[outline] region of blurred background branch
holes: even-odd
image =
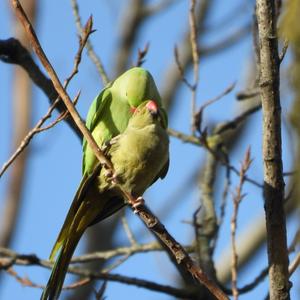
[[[0,247],[6,247],[10,246],[15,234],[19,212],[21,208],[23,197],[23,192],[26,176],[26,167],[29,155],[30,155],[30,150],[29,148],[23,152],[15,162],[10,171],[9,181],[5,198],[4,210],[1,213],[0,236]],[[26,72],[17,65],[14,69],[14,73],[12,87],[13,116],[11,119],[14,125],[11,148],[14,151],[29,131],[31,123],[32,105],[32,83]],[[25,34],[21,25],[18,21],[14,19],[14,28],[16,37],[25,47],[29,48],[29,42]],[[29,0],[24,3],[24,8],[30,19],[33,23],[35,23],[37,4],[35,0]]]

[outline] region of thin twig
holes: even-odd
[[[220,231],[220,227],[221,228],[225,218],[225,213],[227,201],[227,197],[231,186],[231,172],[230,168],[226,168],[226,175],[224,187],[222,195],[222,198],[220,206],[220,215],[218,221],[218,225],[216,234],[215,234],[213,242],[211,248],[213,253],[215,249],[218,241]]]
[[[289,267],[289,275],[291,276],[299,266],[300,264],[300,253],[299,251],[295,258],[291,263]]]
[[[60,98],[57,98],[49,108],[47,112],[37,123],[34,128],[32,128],[21,142],[19,146],[6,163],[4,163],[1,169],[0,174],[0,178],[5,172],[8,168],[23,151],[27,147],[34,136],[36,134],[49,129],[56,125],[59,122],[64,119],[68,116],[68,110],[66,110],[53,122],[47,126],[42,128],[42,126],[45,122],[45,121],[51,117],[53,111],[57,106],[60,102]],[[75,56],[73,69],[71,73],[65,81],[64,84],[64,88],[67,88],[68,84],[72,79],[78,72],[78,68],[81,61],[82,52],[89,36],[92,32],[92,18],[90,17],[87,22],[83,30],[82,35],[79,42],[79,47]],[[76,105],[80,95],[80,91],[75,97],[72,104]]]
[[[268,267],[265,267],[254,279],[253,281],[247,284],[240,288],[237,288],[237,290],[239,294],[243,294],[247,293],[252,290],[259,284],[261,283],[268,274]],[[228,295],[232,295],[232,289],[227,289],[229,288],[222,286],[223,289]]]
[[[228,94],[233,90],[236,84],[235,82],[231,84],[223,91],[222,91],[220,95],[218,95],[215,97],[204,102],[200,107],[197,112],[194,113],[194,124],[195,130],[196,128],[201,135],[203,133],[202,126],[203,114],[205,109],[212,104],[221,99]]]
[[[19,146],[11,156],[8,160],[8,161],[3,164],[0,173],[0,178],[5,172],[9,167],[24,150],[27,147],[34,136],[36,134],[49,129],[53,127],[59,122],[67,117],[68,112],[67,111],[61,114],[57,119],[47,126],[43,127],[42,126],[45,122],[45,121],[51,117],[53,111],[56,107],[60,100],[60,98],[58,98],[49,108],[47,112],[28,133],[21,142]],[[73,101],[74,105],[78,101],[80,94],[79,92],[75,97]]]
[[[193,87],[188,81],[184,75],[184,69],[180,60],[179,55],[179,51],[177,46],[175,46],[174,49],[174,54],[175,60],[177,67],[178,70],[180,75],[180,79],[191,91],[193,88]]]
[[[78,289],[76,288],[84,286],[92,282],[93,280],[93,278],[89,277],[86,278],[83,278],[79,280],[74,282],[71,284],[63,286],[63,288],[61,289],[67,290]]]
[[[36,133],[39,133],[48,130],[52,128],[56,125],[63,120],[68,117],[69,112],[68,111],[64,111],[66,112],[60,114],[53,122],[46,126],[39,128],[36,129]],[[80,95],[80,90],[75,97],[73,101],[73,104],[76,105],[79,99]]]
[[[224,123],[219,126],[217,126],[217,130],[214,132],[217,134],[222,134],[229,130],[231,130],[237,128],[240,124],[246,120],[246,118],[257,112],[261,109],[261,104],[258,104],[258,105],[251,107],[239,115],[234,118],[234,119]]]
[[[179,131],[169,128],[168,129],[168,133],[169,135],[179,139],[183,142],[188,143],[190,143],[198,146],[203,144],[201,142],[197,137],[185,134]]]
[[[102,80],[104,86],[108,84],[109,80],[109,79],[105,70],[102,62],[95,52],[91,43],[88,39],[86,45],[87,51],[90,58],[96,67],[97,70]],[[79,33],[80,36],[84,30],[79,13],[79,9],[78,4],[76,0],[71,0],[71,3],[78,33]]]
[[[106,165],[109,169],[113,170],[113,167],[111,163],[105,156],[100,149],[75,108],[72,103],[71,99],[65,91],[55,71],[46,56],[40,44],[32,26],[25,13],[21,5],[18,0],[11,0],[11,3],[14,9],[17,16],[22,24],[27,33],[30,40],[33,48],[49,75],[58,94],[59,94],[67,108],[70,114],[81,131],[90,147],[101,164]]]
[[[52,111],[55,109],[56,105],[59,101],[58,98],[50,107],[45,115],[41,118],[33,129],[28,132],[28,133],[22,141],[19,146],[7,162],[4,163],[1,169],[0,174],[0,178],[19,155],[23,152],[26,147],[30,142],[33,137],[37,132],[37,131],[48,118],[50,118]]]
[[[131,255],[127,255],[125,256],[124,256],[115,261],[104,269],[101,271],[104,273],[108,273],[115,269],[125,262],[130,256]]]
[[[236,239],[237,219],[239,206],[244,196],[242,192],[243,185],[245,181],[245,175],[249,168],[251,163],[250,152],[250,148],[248,148],[241,166],[240,173],[240,178],[238,186],[237,186],[235,194],[233,198],[233,214],[231,220],[231,234],[232,256],[232,266],[231,270],[232,276],[232,292],[234,300],[238,299],[239,292],[237,286],[237,274],[238,258],[236,246]]]
[[[290,253],[294,251],[295,251],[296,246],[299,242],[300,244],[300,229],[298,229],[288,249],[289,253]]]
[[[104,293],[106,290],[107,285],[107,281],[104,281],[102,285],[100,287],[98,291],[95,288],[94,291],[96,299],[97,300],[103,300],[105,299],[104,294]]]
[[[149,50],[150,44],[148,41],[142,50],[139,47],[138,52],[138,57],[136,63],[134,64],[137,68],[138,67],[142,66],[145,61],[145,58]]]
[[[51,80],[45,76],[33,59],[28,50],[17,40],[12,38],[5,40],[0,40],[0,59],[5,62],[12,64],[16,64],[20,66],[24,69],[35,85],[41,89],[49,99],[50,104],[53,104],[59,96],[55,89]],[[76,134],[82,140],[82,134],[76,125],[72,118],[67,118],[66,121],[70,127]],[[63,102],[59,101],[55,108],[60,112],[65,112],[66,108]]]
[[[124,212],[121,218],[122,223],[123,227],[124,230],[132,246],[134,246],[138,245],[138,244],[135,238],[133,233],[130,228],[126,217]]]
[[[241,121],[245,119],[246,116],[259,109],[253,108],[255,109],[251,109],[251,113],[250,110],[242,114],[232,121],[226,123],[216,130],[216,133],[211,136],[205,138],[206,142],[202,139],[189,135],[183,133],[172,129],[168,128],[168,134],[181,140],[192,144],[204,147],[215,156],[216,156],[219,162],[223,165],[228,168],[236,174],[239,175],[239,170],[235,167],[231,165],[221,157],[212,149],[209,146],[208,140],[215,143],[222,139],[219,134],[219,130],[222,134],[228,129],[235,128]],[[245,180],[259,188],[263,188],[263,185],[257,181],[247,176],[246,175]]]
[[[198,35],[197,30],[196,19],[195,12],[196,0],[190,0],[189,18],[190,28],[190,42],[192,50],[193,69],[193,73],[194,79],[191,92],[192,93],[191,97],[191,121],[192,119],[191,127],[192,135],[195,135],[196,129],[195,122],[196,102],[197,90],[199,78],[199,52],[197,38]]]
[[[236,94],[236,98],[238,101],[247,100],[247,99],[257,97],[259,95],[259,91],[258,87],[255,87],[249,90],[242,91]]]
[[[74,62],[73,69],[69,77],[65,80],[64,85],[65,90],[72,79],[78,72],[78,68],[81,61],[83,49],[87,46],[89,36],[94,32],[93,28],[93,21],[92,16],[90,16],[85,26],[81,30],[79,37],[79,48],[75,56]]]
[[[6,270],[6,273],[10,275],[15,278],[18,282],[22,284],[22,286],[27,286],[35,288],[43,288],[43,286],[35,283],[31,281],[28,277],[22,277],[18,275],[16,271],[15,271],[11,268],[10,268]]]
[[[86,263],[94,261],[107,260],[120,256],[132,255],[158,251],[165,251],[160,244],[156,242],[152,242],[145,244],[140,244],[128,247],[120,247],[115,249],[104,251],[91,253],[78,256],[72,258],[71,263]],[[5,259],[6,262],[1,261],[1,268],[8,268],[14,264],[17,261],[19,265],[25,265],[32,264],[37,261],[41,265],[47,265],[47,261],[39,259],[37,256],[30,254],[19,254],[16,252],[7,248],[0,247],[0,255],[1,259]],[[185,246],[186,251],[190,253],[195,251],[193,246]]]

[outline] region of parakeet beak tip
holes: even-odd
[[[151,114],[156,115],[158,112],[158,107],[155,101],[151,100],[146,104],[147,109],[149,110]]]

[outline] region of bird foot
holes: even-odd
[[[105,176],[107,181],[112,183],[113,184],[117,184],[118,180],[117,179],[117,174],[111,171],[113,170],[104,168],[104,176]]]
[[[143,197],[139,197],[135,199],[132,199],[131,203],[132,209],[133,207],[133,211],[136,215],[139,211],[138,207],[139,209],[139,207],[144,205],[145,203],[145,199],[144,201]]]
[[[120,138],[121,135],[118,135],[112,138],[108,141],[108,145],[111,146],[117,143]]]
[[[102,148],[100,148],[102,152],[106,152],[107,148],[108,150],[109,144],[105,143],[100,147]]]

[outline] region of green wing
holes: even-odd
[[[94,99],[89,109],[86,121],[86,125],[92,134],[94,130],[99,121],[103,116],[105,112],[105,108],[110,105],[112,98],[110,91],[109,86],[108,86]],[[87,142],[86,139],[83,139],[83,149],[82,170],[83,174],[88,173],[90,173],[94,170],[89,168],[89,166],[86,166],[86,162],[89,158],[86,150],[87,146]],[[103,136],[103,141],[106,141],[110,138],[108,137]],[[98,142],[100,141],[95,140]]]

